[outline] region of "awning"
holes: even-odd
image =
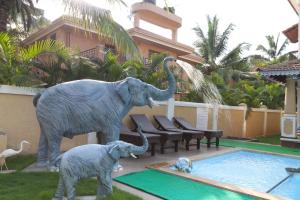
[[[296,59],[297,60],[293,60],[278,64],[271,65],[267,67],[257,69],[262,76],[274,79],[281,82],[285,82],[287,77],[292,78],[298,79],[298,78],[300,74],[300,60]]]

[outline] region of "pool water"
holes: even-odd
[[[193,168],[191,173],[192,175],[214,180],[219,182],[226,183],[250,189],[261,192],[268,192],[272,194],[292,199],[300,199],[300,174],[294,174],[277,186],[276,185],[290,175],[284,168],[289,167],[296,168],[300,167],[300,159],[268,154],[245,151],[237,151],[235,152],[227,153],[220,155],[211,157],[206,159],[193,161]]]

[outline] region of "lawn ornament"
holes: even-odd
[[[190,173],[192,170],[192,161],[190,159],[183,157],[179,157],[175,164],[176,165],[174,165],[177,170],[183,172]]]
[[[66,188],[68,200],[75,200],[75,187],[77,182],[82,178],[97,177],[99,183],[97,193],[97,199],[102,199],[112,192],[112,173],[114,165],[116,164],[121,157],[128,157],[133,154],[140,155],[146,152],[148,148],[148,143],[147,139],[142,132],[140,127],[137,128],[138,132],[142,138],[143,142],[143,146],[138,146],[128,143],[121,141],[115,141],[111,142],[106,145],[94,144],[89,144],[76,147],[71,149],[58,157],[55,162],[59,168],[59,180],[58,187],[54,199],[57,200],[63,200],[64,192],[64,187]]]
[[[35,96],[33,102],[36,107],[36,114],[41,130],[38,151],[37,166],[46,166],[49,154],[50,167],[54,165],[54,160],[60,155],[60,145],[63,137],[71,138],[76,135],[92,132],[101,132],[103,135],[103,140],[104,144],[118,140],[120,132],[120,128],[123,117],[128,113],[133,106],[142,106],[147,105],[152,108],[153,100],[162,101],[167,100],[172,97],[176,89],[176,82],[174,77],[169,68],[170,63],[176,60],[172,57],[166,57],[164,60],[164,69],[167,75],[169,86],[166,90],[161,90],[138,79],[130,77],[120,81],[114,82],[106,82],[94,80],[81,80],[68,82],[56,85],[47,89],[41,94]]]
[[[19,150],[7,149],[1,152],[0,155],[0,171],[1,169],[1,172],[4,165],[7,171],[8,169],[8,168],[6,164],[6,158],[9,157],[16,155],[22,152],[23,150],[23,144],[31,144],[28,141],[24,140],[23,141],[22,140],[20,144],[20,148]]]

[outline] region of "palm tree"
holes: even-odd
[[[215,15],[212,20],[208,15],[207,20],[207,24],[208,26],[206,35],[203,30],[203,29],[198,26],[193,29],[196,33],[199,38],[194,44],[198,50],[200,55],[204,59],[203,64],[199,66],[202,72],[208,75],[215,71],[223,68],[228,69],[241,69],[245,68],[246,60],[241,57],[242,52],[249,49],[249,44],[243,43],[238,44],[235,48],[228,52],[227,52],[227,45],[230,33],[234,30],[234,24],[229,24],[225,30],[220,34],[218,27],[219,20]]]
[[[65,5],[65,9],[72,15],[74,19],[83,19],[80,21],[86,29],[94,29],[98,31],[99,35],[109,38],[116,47],[121,51],[125,53],[133,56],[139,58],[138,50],[136,46],[124,28],[113,20],[109,11],[91,5],[83,1],[79,0],[60,0]],[[34,5],[34,0],[0,0],[0,32],[7,32],[7,25],[11,19],[16,22],[21,18],[25,29],[28,30],[31,26],[33,21],[33,17],[38,14],[39,10]],[[126,5],[122,0],[105,0],[109,3],[120,3]],[[36,0],[37,3],[40,0]]]
[[[15,43],[15,40],[7,33],[0,33],[0,84],[19,85],[27,85],[31,84],[30,70],[36,58],[42,54],[49,53],[55,55],[59,58],[69,59],[70,56],[69,51],[63,44],[57,41],[47,40],[37,42],[27,47],[20,47],[18,43]]]
[[[288,44],[289,44],[288,39],[285,39],[283,43],[280,46],[279,41],[280,33],[279,33],[276,39],[276,42],[273,35],[267,35],[266,37],[268,44],[268,46],[267,47],[262,45],[258,45],[256,50],[258,50],[267,55],[269,61],[275,60],[279,58],[282,54],[283,52],[286,48]]]

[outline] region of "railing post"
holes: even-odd
[[[196,123],[196,128],[202,129],[204,130],[208,128],[208,104],[203,104],[205,105],[200,105],[195,109],[197,109],[196,112],[197,113],[196,120],[197,118]]]
[[[174,116],[175,102],[174,98],[170,98],[168,101],[167,106],[167,116],[169,120],[173,120],[172,119]]]
[[[244,107],[244,108],[243,112],[244,110],[243,120],[242,135],[243,138],[246,138],[247,124],[246,116],[247,114],[247,105],[242,106]]]
[[[100,44],[96,46],[96,58],[100,59],[98,60],[104,61],[105,52],[104,51],[105,46],[101,44]]]
[[[213,130],[217,130],[218,128],[218,105],[216,104],[213,105],[212,118],[212,128]]]
[[[263,129],[263,136],[266,136],[267,132],[267,120],[268,112],[267,107],[264,107],[263,109],[264,115],[264,119],[263,124],[264,122],[263,126],[264,124]]]
[[[91,132],[89,133],[88,134],[88,144],[97,144],[98,143],[97,140],[96,132]]]

